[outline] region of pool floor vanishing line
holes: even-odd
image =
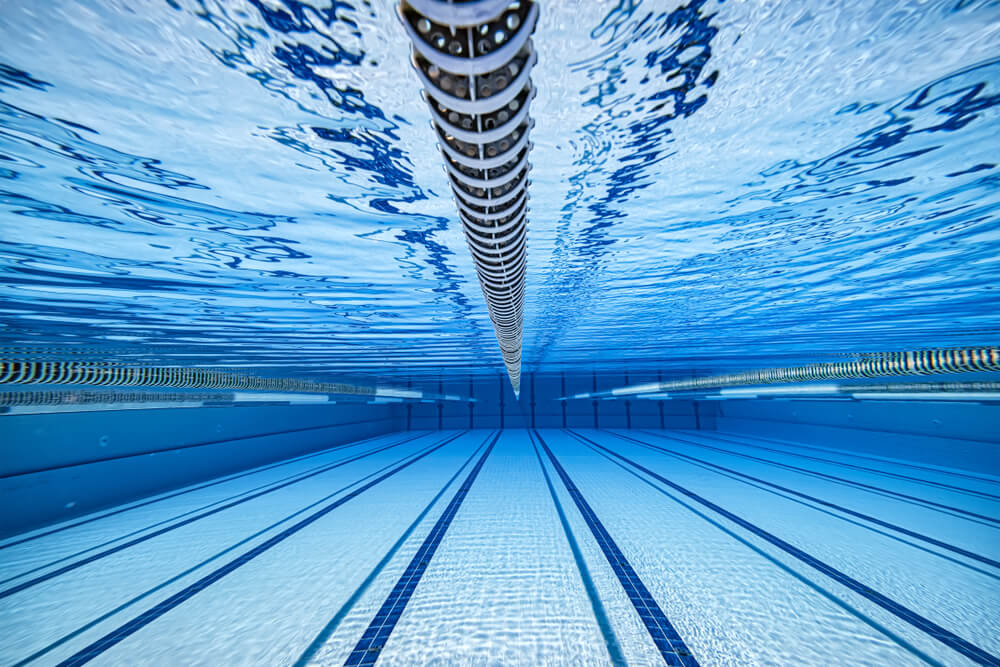
[[[375,664],[385,644],[407,605],[449,527],[494,447],[502,432],[497,432],[488,446],[431,530],[387,598],[346,660],[345,665],[370,665]]]
[[[499,436],[500,432],[496,431],[491,434],[455,472],[390,548],[348,599],[334,615],[295,662],[293,667],[304,667],[316,656],[321,648],[330,638],[339,625],[406,542],[461,473],[486,443],[495,435]]]
[[[0,599],[2,599],[121,551],[195,522],[329,471],[416,439],[421,436],[414,437],[372,449],[362,453],[318,468],[310,472],[300,474],[270,487],[205,511],[177,522],[92,555],[85,557],[29,580],[0,591]],[[5,580],[5,582],[25,575],[39,568],[35,568]],[[54,562],[41,567],[51,567]],[[120,537],[110,542],[125,538]],[[92,550],[88,549],[80,553]]]
[[[570,429],[568,432],[580,441],[604,451],[643,473],[732,522],[865,598],[938,641],[978,664],[1000,667],[1000,658],[977,646],[908,608],[778,537],[692,491],[660,475],[646,467]]]
[[[987,522],[994,527],[1000,526],[1000,519],[973,512],[957,507],[925,499],[912,495],[886,489],[841,477],[807,469],[714,446],[685,439],[686,438],[671,435],[670,438],[689,445],[751,460],[768,465],[785,469],[860,489],[874,494],[898,499],[919,505],[963,519],[980,523]],[[666,437],[651,433],[651,434],[662,438]]]
[[[615,432],[609,432],[619,438],[662,453],[666,455],[686,460],[700,466],[719,471],[761,484],[780,491],[864,520],[874,524],[980,562],[1000,570],[1000,562],[990,558],[878,518],[808,494],[717,464],[685,454],[671,450]]]
[[[598,544],[657,648],[667,665],[681,667],[698,667],[698,662],[625,556],[537,430],[532,431],[538,440]]]
[[[55,526],[23,537],[14,536],[11,541],[0,543],[0,550],[3,550],[97,521],[204,489],[227,483],[235,480],[334,452],[339,449],[345,449],[363,445],[371,441],[390,437],[397,434],[390,433],[373,436],[356,442],[342,443],[317,451],[214,479],[208,482],[187,487],[161,495],[141,500],[100,514],[90,515],[84,518]]]
[[[461,431],[400,464],[353,491],[330,503],[293,525],[198,580],[104,636],[60,663],[59,667],[68,667],[85,664],[107,650],[216,582],[354,498],[464,435],[468,431]]]

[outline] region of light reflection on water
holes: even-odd
[[[824,360],[842,353],[994,343],[998,326],[1000,71],[1000,10],[990,2],[771,3],[623,2],[545,3],[536,39],[538,50],[524,361],[526,370],[631,368],[683,373]],[[315,377],[500,372],[502,367],[419,94],[391,3],[165,2],[136,9],[128,2],[17,2],[0,13],[1,345],[11,355],[64,357],[68,345],[102,358],[255,368],[262,373]]]

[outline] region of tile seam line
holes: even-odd
[[[0,600],[28,589],[46,581],[50,580],[146,541],[183,527],[250,501],[367,457],[406,443],[406,441],[383,446],[323,467],[323,469],[301,476],[297,479],[281,483],[270,488],[206,511],[198,515],[192,516],[126,542],[109,548],[101,552],[85,557],[47,573],[0,591]]]
[[[881,488],[846,478],[754,456],[684,439],[678,436],[671,436],[671,438],[689,445],[712,450],[804,474],[861,489],[861,490],[896,499],[978,523],[988,522],[995,528],[1000,526],[1000,519],[980,514],[959,508],[899,492]],[[657,436],[663,438],[667,436]]]
[[[945,667],[943,664],[927,655],[895,633],[861,612],[811,579],[805,576],[762,548],[752,543],[748,539],[737,534],[734,529],[730,529],[687,502],[679,498],[620,461],[616,460],[606,453],[598,450],[582,440],[578,440],[583,444],[608,461],[681,506],[771,563],[779,569],[802,583],[859,620],[885,636],[932,667]]]
[[[293,667],[303,667],[309,663],[333,634],[341,622],[401,548],[455,481],[496,432],[495,429],[480,446],[471,454],[403,533],[359,586],[352,595],[310,643],[293,665]]]
[[[503,432],[497,430],[488,446],[411,559],[406,568],[345,661],[344,665],[374,664],[380,656],[381,651],[401,616],[451,524],[460,509],[486,461]],[[376,639],[381,639],[381,644],[373,654],[372,649]],[[386,619],[376,624],[377,618],[384,615]]]
[[[977,646],[858,581],[767,531],[676,483],[629,459],[581,435],[585,440],[704,506],[768,542],[870,601],[946,646],[979,664],[1000,667],[1000,659]]]
[[[993,484],[1000,484],[1000,477],[975,475],[970,472],[931,464],[921,464],[908,462],[889,457],[867,456],[859,452],[814,446],[773,439],[765,436],[744,434],[730,431],[714,431],[718,433],[734,437],[741,437],[770,444],[822,452],[842,456],[889,464],[973,480]]]
[[[697,464],[724,471],[731,474],[754,481],[784,492],[862,519],[938,547],[991,566],[1000,569],[1000,562],[937,539],[861,512],[856,511],[832,502],[769,481],[691,456],[677,452],[673,452],[665,448],[614,432],[609,430],[610,435],[662,452],[667,455],[689,460]]]
[[[536,429],[535,434],[553,465],[556,472],[590,529],[592,534],[620,583],[661,656],[668,665],[680,665],[684,667],[698,667],[699,663],[630,563],[546,443],[540,433]],[[656,634],[661,636],[670,649],[663,648]]]
[[[1000,495],[970,489],[966,489],[942,482],[938,482],[889,471],[883,471],[873,468],[813,456],[805,454],[790,452],[759,445],[722,438],[715,435],[702,435],[698,436],[707,438],[715,442],[746,447],[753,449],[786,455],[827,464],[897,479],[947,490],[951,492],[974,496],[994,501],[1000,500]]]
[[[627,667],[627,662],[621,651],[621,646],[600,597],[581,550],[566,516],[560,500],[552,482],[531,431],[528,432],[548,489],[575,562],[586,593],[589,599],[594,616],[600,630],[611,660],[612,665]]]
[[[215,560],[261,536],[284,523],[354,487],[392,467],[399,461],[397,460],[382,467],[301,508],[227,547],[176,575],[137,595],[115,608],[65,635],[12,666],[13,667],[22,667],[111,617],[143,599],[176,582]],[[434,447],[433,443],[426,447]]]
[[[94,642],[67,659],[59,663],[58,667],[70,667],[87,663],[94,658],[229,574],[344,504],[385,480],[391,477],[466,434],[464,430],[449,437],[409,460],[402,463],[359,488],[332,502],[233,560],[215,570]]]
[[[9,473],[0,473],[0,479],[7,479],[21,476],[51,472],[64,469],[131,458],[161,454],[214,445],[310,431],[337,428],[343,426],[377,423],[383,420],[361,420],[329,425],[299,428],[273,432],[181,445],[174,447],[111,456],[76,462],[57,465]]]
[[[722,416],[723,419],[734,420],[746,420],[779,424],[786,426],[795,426],[812,425],[847,430],[851,429],[873,433],[922,437],[942,437],[940,436],[929,436],[925,434],[896,431],[860,426],[843,427],[830,424],[813,424],[776,419],[772,419],[761,417],[744,417]],[[965,442],[979,444],[996,444],[987,440],[983,440],[972,438],[947,438]]]
[[[0,550],[15,546],[103,519],[193,492],[239,479],[276,468],[288,465],[333,452],[338,449],[360,446],[374,440],[391,437],[399,432],[377,435],[354,442],[341,444],[274,463],[268,464],[233,474],[202,484],[165,492],[166,495],[134,501],[127,507],[114,509],[99,516],[94,516],[65,525],[52,528],[43,532],[0,544]],[[14,538],[19,536],[16,534],[10,537]]]
[[[412,436],[399,441],[372,449],[351,458],[320,465],[253,488],[140,528],[90,547],[0,580],[1,586],[39,571],[56,566],[65,561],[82,556],[87,553],[126,539],[147,531],[153,531],[148,535],[134,539],[130,544],[134,545],[153,537],[217,513],[262,496],[380,452],[418,439],[423,436]],[[161,533],[153,530],[160,526],[175,521],[179,522],[166,527]],[[6,592],[0,589],[0,599],[6,596]],[[110,547],[107,554],[116,553],[110,550],[118,547]],[[199,512],[204,512],[194,517],[189,516]],[[185,522],[188,516],[192,521]]]

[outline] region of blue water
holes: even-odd
[[[511,392],[392,0],[5,0],[0,18],[0,361],[53,360],[219,370],[254,375],[411,388],[475,401],[388,396],[139,388],[48,387],[58,400],[9,382],[0,391],[0,665],[327,665],[377,661],[381,665],[1000,665],[1000,398],[995,391],[909,395],[637,396],[561,401],[557,398],[661,379],[855,358],[859,353],[998,344],[1000,303],[1000,5],[995,1],[540,1],[535,88],[522,395]],[[992,381],[995,372],[923,379]]]
[[[994,2],[719,3],[694,1],[684,6],[650,2],[547,3],[537,33],[536,99],[524,351],[525,371],[649,369],[675,374],[822,360],[859,352],[995,342],[1000,301],[995,288],[1000,252],[997,167],[1000,89],[1000,11]],[[208,2],[80,2],[6,2],[0,15],[0,149],[3,178],[0,345],[21,356],[120,360],[247,368],[263,373],[326,378],[355,374],[407,379],[422,374],[500,372],[500,359],[464,241],[392,3]]]

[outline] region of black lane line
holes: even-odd
[[[293,667],[303,667],[311,661],[334,633],[339,625],[408,539],[462,472],[496,433],[492,431],[483,442],[458,469],[393,545],[346,602],[341,607],[295,662]]]
[[[535,430],[535,434],[592,533],[660,653],[667,665],[683,667],[698,667],[697,661],[613,539],[547,445],[539,432]]]
[[[328,470],[330,465],[336,465],[339,461],[334,464],[326,464],[251,488],[202,506],[153,523],[86,548],[41,565],[36,566],[12,576],[0,580],[0,585],[4,585],[10,582],[57,565],[62,562],[79,557],[87,553],[144,532],[202,511],[254,493],[262,489],[266,489],[265,493],[280,487],[268,488],[290,480],[294,483]],[[421,435],[415,435],[390,444],[388,448],[408,443],[421,437]],[[380,451],[379,448],[363,453],[364,456]],[[212,512],[202,515],[207,517]],[[4,594],[0,593],[0,599]]]
[[[673,482],[632,460],[607,448],[580,434],[575,434],[581,439],[621,460],[734,523],[780,549],[801,562],[817,570],[950,648],[979,664],[1000,667],[1000,658],[973,644],[835,568],[752,523],[678,484]]]
[[[627,662],[621,650],[620,643],[616,636],[580,548],[563,509],[562,504],[554,487],[538,448],[534,441],[534,435],[529,432],[533,447],[544,476],[545,481],[570,548],[597,623],[608,651],[610,660],[612,665],[627,667]]]
[[[384,433],[354,442],[338,444],[322,450],[272,464],[254,468],[244,472],[220,478],[200,485],[184,488],[180,490],[100,514],[62,525],[37,533],[8,542],[0,544],[0,550],[15,546],[86,524],[183,495],[279,467],[291,464],[326,454],[338,449],[345,449],[365,444],[373,440],[390,437],[393,433]]]
[[[130,458],[140,457],[232,442],[257,439],[266,437],[346,426],[377,422],[382,420],[363,420],[352,422],[344,422],[337,424],[300,428],[217,440],[127,454],[115,455],[83,461],[27,470],[11,473],[0,474],[0,479],[4,479],[33,474],[48,472],[69,468]]]
[[[22,667],[89,630],[140,601],[177,582],[212,562],[266,534],[275,528],[322,504],[353,487],[357,486],[391,468],[400,462],[406,460],[411,454],[391,462],[356,480],[318,499],[229,546],[149,589],[136,595],[109,611],[95,618],[27,657],[16,663],[11,667]],[[439,443],[432,443],[423,449],[428,450]],[[423,450],[418,449],[415,455],[419,455]]]
[[[756,545],[747,538],[738,534],[715,519],[623,463],[600,451],[579,438],[576,434],[569,433],[597,454],[655,491],[671,500],[741,544],[793,578],[799,581],[845,611],[885,636],[926,663],[935,667],[945,667],[944,665],[924,653],[904,639],[820,585],[789,566],[775,556]]]
[[[59,664],[59,667],[83,665],[224,577],[357,496],[443,447],[466,433],[462,431],[394,468],[339,499],[330,503],[293,525],[210,573],[99,639]]]
[[[1000,526],[1000,519],[976,513],[952,506],[933,501],[836,476],[742,453],[689,440],[673,435],[670,439],[693,446],[712,450],[782,468],[862,489],[876,494],[899,499],[924,506],[931,509],[974,521],[978,523],[987,522],[994,527]],[[658,435],[650,431],[650,435]]]
[[[371,665],[376,662],[384,645],[398,621],[440,543],[500,436],[503,432],[497,432],[488,446],[432,529],[427,536],[393,589],[346,660],[344,665]]]
[[[833,454],[902,467],[972,480],[992,484],[1000,484],[1000,478],[976,475],[951,469],[941,468],[888,458],[881,458],[873,456],[868,456],[850,451],[806,445],[805,444],[779,440],[757,435],[746,435],[724,431],[718,432],[731,437],[740,437],[793,448],[816,451],[828,454]],[[983,441],[967,440],[965,441],[981,444]]]
[[[991,566],[1000,569],[1000,562],[976,553],[874,517],[790,488],[698,458],[677,452],[621,434],[609,431],[613,435],[617,437],[663,453],[683,459],[765,485],[784,492],[836,510],[933,545],[938,547]]]
[[[299,476],[293,479],[200,513],[123,543],[69,563],[56,569],[0,591],[0,600],[109,556],[146,541],[226,510],[350,463],[399,445],[401,443],[394,443],[373,449],[335,463],[326,465],[317,470]]]
[[[718,442],[736,445],[790,456],[820,462],[826,464],[857,470],[919,484],[941,488],[949,491],[983,498],[995,501],[1000,500],[1000,495],[959,487],[954,485],[883,470],[848,463],[769,447],[733,439],[721,437],[714,434],[698,435]]]

